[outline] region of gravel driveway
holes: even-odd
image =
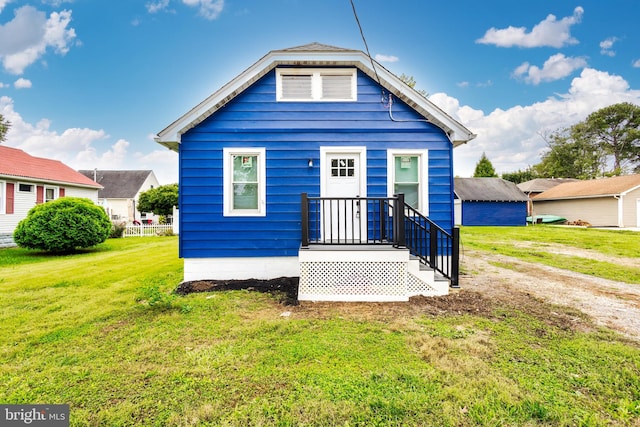
[[[596,324],[603,325],[620,332],[629,338],[640,341],[640,284],[633,284],[597,278],[592,276],[523,261],[510,257],[466,249],[462,259],[462,270],[466,273],[461,276],[461,292],[470,291],[478,292],[486,297],[507,300],[516,295],[529,295],[555,304],[573,307],[592,317]],[[608,257],[607,260],[637,266],[640,262],[637,258],[616,258]],[[601,254],[586,251],[579,255],[594,259],[604,259]],[[558,245],[554,250],[558,253],[563,253],[564,249]]]

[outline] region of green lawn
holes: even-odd
[[[640,232],[617,230],[543,226],[513,227],[463,227],[461,234],[462,248],[471,248],[514,257],[530,262],[534,262],[613,280],[636,284],[640,284]],[[611,259],[600,260],[593,257],[590,253],[601,254]],[[568,252],[560,254],[553,251],[560,248]],[[575,247],[576,253],[570,254]],[[630,258],[631,263],[623,258]]]
[[[578,318],[581,314],[533,301],[537,310],[488,301],[486,313],[431,316],[407,304],[403,315],[384,316],[384,305],[372,305],[367,315],[360,315],[363,304],[305,304],[296,307],[284,306],[266,294],[245,291],[193,294],[182,298],[168,295],[182,279],[182,262],[177,257],[176,237],[112,239],[95,249],[74,255],[52,256],[15,249],[0,250],[0,403],[68,403],[71,408],[71,425],[128,426],[254,425],[259,426],[430,426],[637,425],[640,421],[640,346],[594,325],[580,329],[563,328],[550,321],[548,313]],[[470,245],[466,228],[462,237]]]

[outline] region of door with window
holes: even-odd
[[[328,243],[359,243],[361,238],[366,238],[366,201],[358,201],[356,197],[366,197],[366,156],[364,148],[354,147],[324,151],[321,164],[323,185],[321,185],[321,196],[332,200],[325,200],[323,207],[323,218],[321,224],[321,232],[324,240]]]

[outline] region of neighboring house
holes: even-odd
[[[151,213],[141,213],[137,211],[137,203],[140,193],[159,186],[158,180],[152,170],[99,170],[80,170],[79,172],[95,181],[104,188],[98,192],[99,204],[103,206],[113,221],[119,221],[129,223],[137,222],[146,223],[153,223],[157,222],[157,217]]]
[[[98,190],[102,188],[99,184],[81,174],[59,161],[32,156],[19,149],[0,145],[0,246],[13,245],[12,237],[15,229],[19,222],[26,217],[29,210],[37,204],[67,196],[88,198],[97,203]]]
[[[436,282],[434,272],[422,271],[418,260],[410,259],[409,252],[457,283],[457,260],[451,237],[453,231],[453,148],[472,139],[475,135],[362,52],[314,43],[294,48],[272,51],[159,133],[155,141],[179,153],[180,256],[184,259],[184,279],[269,279],[283,276],[300,277],[299,300],[407,300],[409,295],[447,293],[449,282]],[[392,196],[402,192],[407,205]],[[433,241],[425,234],[431,230]]]
[[[615,227],[640,227],[640,174],[565,183],[554,187],[540,194],[533,199],[533,215],[556,215],[566,218],[569,222],[586,221],[592,226]]]
[[[537,178],[518,184],[517,183],[518,188],[531,199],[532,199],[543,192],[560,184],[568,182],[575,182],[580,180],[573,178]],[[528,215],[531,215],[532,211],[532,200],[530,200],[528,204]]]
[[[455,194],[460,203],[460,211],[456,216],[456,224],[467,226],[517,226],[526,225],[528,197],[512,182],[499,178],[490,178],[455,178]]]

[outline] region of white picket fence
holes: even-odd
[[[142,224],[140,225],[127,225],[123,234],[123,237],[157,236],[166,234],[173,231],[173,226],[170,224]]]

